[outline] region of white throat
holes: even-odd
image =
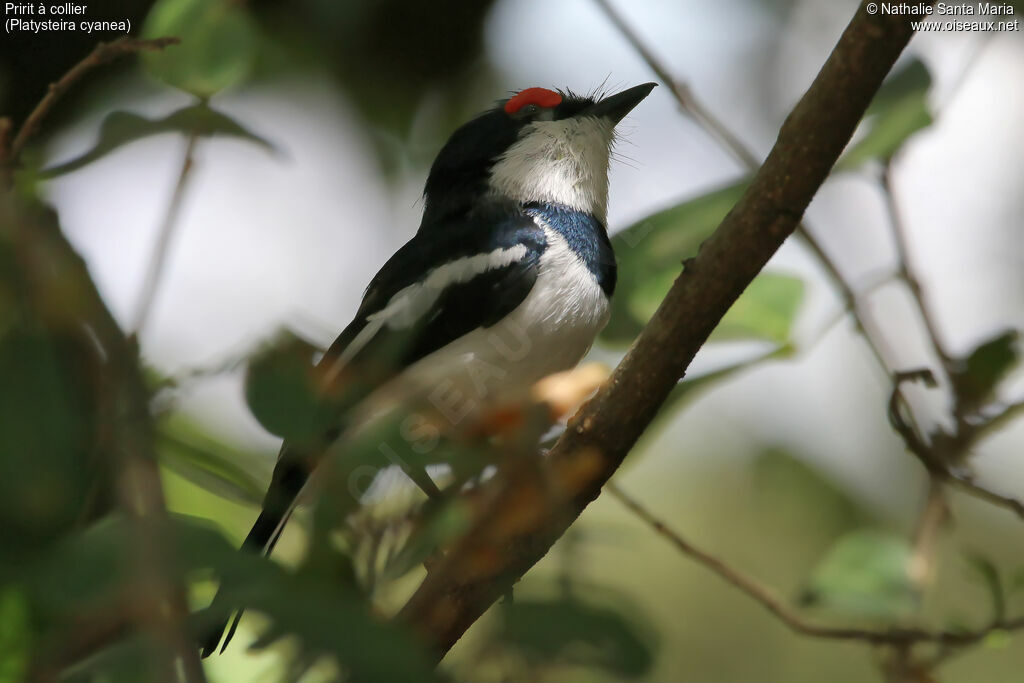
[[[592,215],[602,222],[606,221],[609,154],[613,137],[614,123],[603,118],[584,117],[550,121],[537,121],[525,127],[518,140],[499,159],[492,168],[490,178],[491,193],[518,202],[547,202],[561,204]]]

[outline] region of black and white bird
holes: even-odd
[[[616,284],[616,263],[606,228],[609,160],[617,123],[651,92],[656,84],[647,83],[601,98],[539,88],[525,89],[457,129],[435,159],[426,182],[424,214],[416,235],[389,259],[370,283],[355,317],[318,363],[323,380],[330,383],[376,363],[385,348],[390,360],[371,377],[378,385],[364,398],[366,404],[382,403],[381,396],[422,395],[444,407],[453,422],[525,392],[542,377],[574,367],[587,352],[609,317],[609,301]],[[243,545],[243,550],[269,553],[318,460],[308,449],[285,443],[260,514]],[[215,651],[227,622],[222,623],[202,643],[204,657]],[[339,426],[323,438],[332,441],[351,425]]]

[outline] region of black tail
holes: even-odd
[[[272,513],[265,508],[260,514],[240,548],[242,552],[269,554],[280,535],[283,526],[284,516],[279,512]],[[231,626],[220,652],[227,646],[233,636],[239,620],[242,614],[242,610],[238,610],[233,617],[229,614],[211,628],[200,640],[200,657],[206,658],[215,652],[230,621]],[[211,603],[211,607],[218,606],[222,599],[223,586],[217,593]]]
[[[241,547],[241,551],[269,555],[275,546],[292,511],[294,503],[308,476],[304,467],[297,466],[291,450],[283,450],[277,466],[261,512]],[[238,609],[232,619],[231,611],[200,638],[200,657],[205,658],[214,653],[223,636],[224,641],[220,651],[224,651],[234,634],[244,610]],[[211,608],[233,609],[232,605],[221,605],[224,601],[222,585],[211,603]]]

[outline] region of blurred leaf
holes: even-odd
[[[920,60],[913,59],[904,68],[890,76],[883,84],[864,117],[870,121],[870,129],[866,135],[847,150],[837,163],[835,169],[839,171],[854,170],[866,161],[874,159],[886,162],[895,154],[906,140],[918,131],[930,125],[933,120],[927,108],[927,93],[932,81],[928,70]]]
[[[313,364],[316,347],[290,334],[284,334],[251,359],[245,376],[245,399],[254,416],[267,431],[293,442],[302,443],[318,438],[329,428],[334,413],[319,395],[317,377]]]
[[[1018,330],[1007,330],[980,344],[964,359],[959,359],[952,379],[955,392],[959,399],[971,409],[979,407],[989,400],[1001,380],[1019,361],[1019,350],[1017,346],[1019,335]]]
[[[821,606],[843,615],[892,621],[908,616],[916,609],[919,599],[917,590],[908,573],[911,549],[905,539],[895,535],[874,530],[859,530],[843,535],[829,551],[814,572],[801,602]]]
[[[142,53],[143,64],[153,76],[167,84],[206,99],[224,89],[240,82],[248,75],[257,55],[258,41],[257,27],[250,17],[244,4],[227,0],[158,0],[151,9],[143,28],[143,38],[174,36],[181,38],[181,43],[172,49]]]
[[[207,521],[174,515],[168,529],[178,550],[174,569],[183,576],[212,569],[223,580],[225,603],[255,609],[271,621],[260,641],[261,646],[290,634],[299,637],[303,651],[312,655],[334,655],[354,680],[438,680],[420,645],[399,626],[381,622],[365,599],[334,578],[290,573],[263,556],[239,552]],[[107,609],[139,589],[129,574],[133,528],[116,515],[58,544],[24,573],[34,607],[51,622],[62,623]],[[144,681],[145,663],[152,662],[145,650],[145,641],[119,644],[101,652],[90,670],[108,680]],[[216,614],[205,609],[195,616],[196,633]]]
[[[287,3],[250,3],[264,30],[273,34],[272,49],[282,49],[304,69],[333,74],[345,92],[347,102],[359,114],[367,129],[364,139],[375,145],[383,171],[393,178],[394,171],[407,168],[410,160],[417,166],[428,165],[449,134],[479,112],[481,105],[503,94],[509,84],[485,56],[485,27],[493,25],[491,8],[495,0],[446,0],[443,4],[416,2],[408,0],[348,0],[341,2],[303,0]],[[260,66],[266,65],[268,49],[260,49]]]
[[[601,341],[611,345],[627,345],[633,341],[682,270],[681,261],[696,254],[701,243],[711,234],[745,190],[748,182],[747,178],[651,215],[613,236],[612,241],[618,263],[618,282],[611,303],[611,319],[601,334]]]
[[[752,282],[723,318],[710,337],[709,341],[742,340],[766,340],[781,346],[789,343],[792,326],[803,298],[804,286],[802,280],[796,277],[763,271]]]
[[[651,647],[641,636],[634,625],[622,614],[609,608],[590,605],[570,598],[547,602],[518,599],[501,604],[497,641],[503,646],[514,648],[532,662],[549,665],[554,659],[601,668],[621,677],[639,677],[649,672],[654,661]]]
[[[296,576],[268,567],[268,571],[236,588],[229,588],[227,595],[236,601],[267,616],[272,622],[252,647],[259,649],[268,646],[281,638],[292,635],[297,636],[307,661],[323,655],[333,656],[347,674],[344,680],[367,681],[436,681],[441,679],[422,646],[411,634],[396,624],[383,621],[373,614],[371,605],[356,594],[340,589],[336,581],[315,581],[307,576]]]
[[[84,613],[115,601],[118,594],[127,588],[127,569],[125,563],[131,543],[126,524],[120,516],[111,516],[53,545],[47,553],[43,554],[25,575],[26,585],[31,592],[34,609],[57,624],[77,613]]]
[[[440,680],[421,644],[399,625],[382,621],[365,598],[351,589],[349,584],[332,576],[324,577],[305,571],[292,573],[263,557],[237,552],[217,533],[204,524],[194,524],[183,518],[179,536],[182,545],[193,555],[189,560],[193,565],[214,564],[222,578],[224,603],[258,611],[271,621],[253,647],[261,648],[287,636],[297,636],[304,660],[310,662],[323,655],[333,656],[349,675],[346,680],[369,681],[432,681]],[[202,632],[204,623],[212,623],[218,614],[205,610],[196,615],[196,632]]]
[[[744,180],[654,214],[615,235],[613,240],[618,266],[619,279],[612,301],[611,319],[599,338],[608,345],[630,344],[653,314],[682,270],[682,261],[696,254],[702,242],[709,237],[745,190],[748,182]],[[803,296],[803,283],[796,277],[763,272],[751,284],[730,310],[712,335],[710,340],[762,340],[782,345],[788,342],[792,324]]]
[[[1002,650],[1007,648],[1013,641],[1013,635],[1005,630],[1001,629],[996,629],[986,635],[982,642],[983,647],[990,650]]]
[[[221,135],[243,139],[259,145],[272,152],[276,148],[267,140],[256,135],[228,116],[211,108],[203,102],[180,109],[161,119],[150,119],[130,112],[116,111],[107,115],[101,125],[98,140],[92,148],[74,159],[39,172],[39,178],[52,178],[75,171],[103,157],[124,145],[150,136],[173,132],[178,132],[188,135],[210,136]]]
[[[90,385],[86,366],[79,366],[79,349],[70,338],[21,325],[0,336],[0,458],[0,514],[6,551],[36,547],[56,538],[70,527],[82,514],[90,489],[98,485],[99,471],[89,469],[95,462],[90,416],[91,410],[87,394]]]
[[[211,436],[194,423],[180,416],[159,422],[157,428],[156,441],[161,463],[195,484],[221,497],[240,502],[258,505],[262,500],[270,477],[273,460],[265,455],[240,451]]]
[[[18,683],[23,680],[27,667],[31,641],[30,618],[28,601],[22,591],[17,588],[10,586],[0,592],[0,683]]]
[[[973,576],[978,579],[988,592],[993,611],[992,621],[1001,621],[1006,615],[1006,598],[999,571],[995,564],[987,557],[978,553],[968,553],[965,558]]]
[[[810,515],[814,515],[822,532],[834,538],[837,533],[848,531],[870,520],[869,513],[845,490],[812,464],[815,460],[797,457],[786,450],[779,448],[768,448],[757,455],[752,465],[756,508],[765,515],[771,515],[775,525],[803,521]]]

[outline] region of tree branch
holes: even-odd
[[[158,50],[181,42],[177,37],[165,37],[148,40],[133,39],[126,36],[110,43],[99,43],[90,54],[74,66],[57,81],[49,86],[48,92],[25,120],[11,144],[8,157],[0,159],[0,163],[7,161],[12,164],[16,163],[28,140],[38,129],[44,118],[48,115],[62,95],[91,70],[124,56],[144,50]]]
[[[688,115],[747,170],[753,172],[760,166],[757,158],[726,125],[718,119],[698,100],[690,87],[684,82],[674,78],[667,68],[607,0],[594,0],[660,80],[666,85],[684,113]],[[891,371],[880,342],[881,336],[876,330],[869,330],[870,320],[860,305],[857,295],[844,279],[836,263],[802,222],[797,226],[796,231],[802,242],[812,253],[824,270],[826,275],[842,298],[848,312],[852,313],[867,345],[881,369],[889,376]]]
[[[541,558],[594,498],[625,458],[722,316],[790,234],[852,135],[857,124],[888,71],[911,37],[913,16],[870,15],[860,7],[812,85],[784,123],[775,146],[741,199],[691,260],[618,368],[572,420],[549,454],[545,480],[530,477],[523,466],[490,480],[484,493],[488,501],[472,529],[435,565],[398,616],[420,633],[440,658],[492,603]]]
[[[908,645],[918,643],[933,643],[951,646],[964,646],[980,641],[995,630],[1016,630],[1024,628],[1024,617],[995,622],[983,628],[970,631],[931,631],[922,629],[906,628],[876,630],[870,629],[826,626],[805,620],[802,615],[789,607],[768,588],[730,566],[717,557],[695,547],[612,482],[603,487],[610,494],[684,554],[709,569],[731,585],[752,598],[796,633],[822,639],[861,641],[876,645]]]

